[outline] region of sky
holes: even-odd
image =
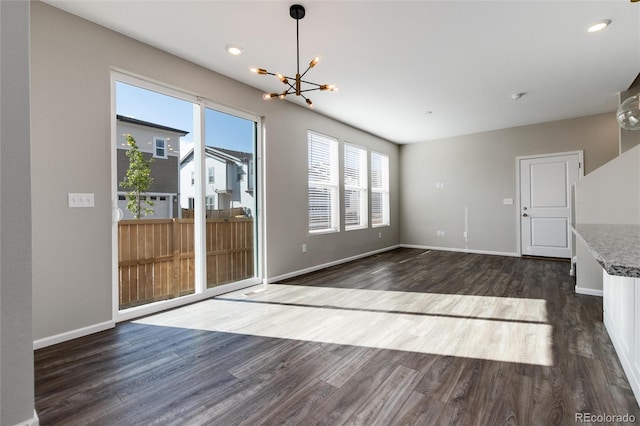
[[[193,143],[193,103],[169,96],[116,81],[116,113],[122,115],[178,129],[190,132],[183,139],[183,141]],[[205,145],[245,152],[254,152],[254,122],[207,108],[205,112]]]

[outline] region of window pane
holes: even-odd
[[[194,108],[192,103],[155,91],[118,81],[115,85],[116,115],[115,120],[117,141],[116,152],[116,189],[118,197],[118,207],[123,211],[123,219],[117,224],[118,246],[118,308],[122,310],[158,301],[180,297],[195,292],[194,259],[195,253],[193,220],[183,217],[179,202],[180,186],[189,182],[189,176],[181,176],[179,172],[180,161],[185,153],[180,147],[193,139]],[[181,262],[172,262],[179,257]],[[146,176],[151,180],[139,178]]]
[[[255,260],[256,245],[254,240],[256,201],[254,194],[254,183],[249,181],[249,171],[254,169],[256,126],[254,121],[206,107],[205,112],[205,165],[208,177],[208,183],[205,187],[205,195],[207,200],[206,225],[206,284],[209,288],[254,277],[256,273]]]
[[[336,139],[309,131],[308,136],[308,192],[309,200],[308,211],[310,232],[332,230],[339,231],[338,200],[338,144]]]
[[[372,225],[389,225],[390,221],[389,214],[389,161],[388,156],[373,151],[371,154],[371,205],[371,221]]]
[[[367,163],[366,150],[362,148],[349,144],[345,144],[344,149],[344,193],[345,215],[345,224],[346,230],[367,227]]]

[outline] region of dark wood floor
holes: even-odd
[[[57,425],[238,424],[409,425],[448,424],[471,425],[509,424],[528,425],[575,424],[575,413],[610,415],[630,413],[640,420],[640,412],[602,323],[602,301],[598,297],[575,295],[567,262],[407,249],[399,249],[289,280],[283,284],[310,287],[361,289],[451,295],[466,295],[543,300],[551,330],[551,366],[380,348],[151,325],[135,322],[120,323],[117,328],[43,349],[35,352],[36,407],[42,425]]]

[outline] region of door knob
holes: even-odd
[[[523,216],[524,217],[528,217],[528,214],[527,213],[523,213],[522,217]]]

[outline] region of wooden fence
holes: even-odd
[[[121,220],[118,225],[119,293],[119,308],[123,309],[148,303],[195,293],[194,219]],[[234,218],[230,219],[206,219],[206,249],[207,287],[212,287],[222,284],[252,277],[254,273],[253,244],[253,218]]]

